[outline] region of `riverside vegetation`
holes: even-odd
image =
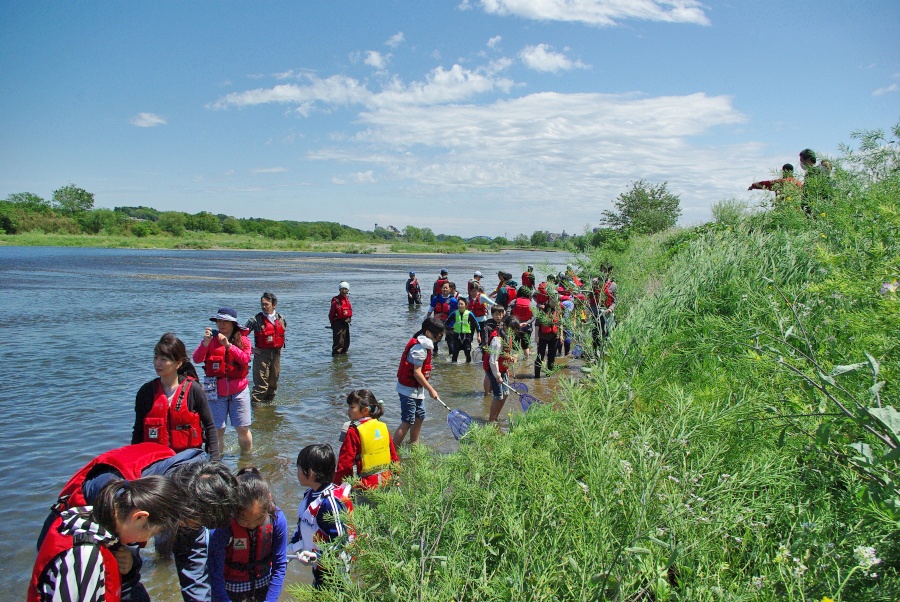
[[[900,454],[900,420],[896,411],[900,333],[900,155],[898,126],[889,140],[879,132],[858,132],[861,147],[834,161],[833,187],[811,200],[812,217],[793,204],[750,211],[739,201],[723,201],[714,208],[715,221],[699,227],[622,238],[581,258],[585,274],[612,262],[619,282],[619,324],[601,350],[585,350],[597,358],[589,377],[562,383],[558,396],[516,417],[507,434],[476,426],[455,454],[436,455],[417,445],[409,451],[395,486],[368,495],[371,503],[354,509],[353,580],[339,579],[322,593],[294,586],[296,599],[357,600],[683,600],[843,600],[894,601],[900,598],[900,498],[897,461]]]

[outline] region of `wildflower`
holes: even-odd
[[[824,217],[822,218],[826,217],[826,213],[824,212],[822,212],[821,215],[821,217]]]
[[[877,558],[875,548],[873,547],[858,546],[858,547],[854,549],[854,555],[857,560],[860,567],[866,570],[876,565],[881,563],[881,559]]]
[[[758,591],[762,590],[765,585],[766,578],[763,574],[763,576],[755,576],[751,578],[750,585]]]
[[[884,283],[879,292],[882,295],[886,295],[890,293],[896,293],[900,287],[900,281],[895,281],[891,283]]]
[[[722,483],[728,480],[731,476],[731,475],[726,473],[722,473],[719,478],[719,482]]]
[[[669,474],[668,479],[674,482],[675,483],[680,483],[680,481],[675,477]]]
[[[581,488],[583,491],[585,495],[589,493],[589,486],[581,481],[577,481],[577,483]]]
[[[628,478],[632,474],[633,470],[632,466],[630,462],[626,460],[621,460],[620,463],[623,471]]]
[[[803,563],[798,563],[798,565],[792,569],[792,576],[796,579],[800,579],[804,574],[807,570],[807,568]]]
[[[609,438],[613,440],[617,440],[620,438],[620,434],[618,430],[616,430],[611,433],[610,432]]]
[[[660,527],[658,527],[656,531],[657,533],[657,537],[661,537],[665,536],[668,532],[668,529]]]
[[[824,596],[821,602],[834,602],[834,600],[833,599],[826,596]]]

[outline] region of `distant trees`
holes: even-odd
[[[93,209],[94,201],[94,194],[89,192],[70,183],[68,185],[58,189],[53,192],[52,201],[52,205],[55,210],[65,214],[76,214]]]
[[[534,231],[530,239],[531,246],[536,247],[545,246],[548,242],[548,237],[546,233],[542,231]]]
[[[187,218],[185,213],[173,211],[160,213],[157,223],[160,230],[167,232],[175,236],[180,236],[184,234],[186,228]]]
[[[614,229],[639,233],[655,233],[674,226],[681,213],[679,197],[667,190],[667,181],[653,186],[642,179],[632,183],[632,188],[618,196],[614,203],[616,211],[603,210],[601,222]]]

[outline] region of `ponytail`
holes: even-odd
[[[182,506],[188,504],[182,491],[170,478],[158,474],[129,481],[114,478],[101,489],[92,508],[91,518],[112,533],[117,533],[117,524],[125,521],[135,509],[149,513],[148,524],[155,530],[174,531],[182,517]]]
[[[369,417],[376,419],[380,418],[384,414],[383,401],[379,401],[371,391],[367,389],[359,389],[350,393],[347,398],[347,404],[357,406],[361,408],[367,408],[369,411]]]
[[[240,502],[240,507],[242,510],[247,509],[258,503],[265,507],[268,514],[274,516],[276,508],[268,483],[262,476],[257,467],[253,466],[248,466],[239,470],[236,477],[238,485],[238,495]]]

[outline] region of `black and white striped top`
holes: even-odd
[[[105,586],[104,563],[99,544],[107,547],[118,542],[117,536],[90,519],[91,507],[77,507],[61,513],[62,523],[59,528],[59,534],[72,536],[75,544],[73,548],[57,556],[45,570],[38,584],[38,592],[42,601],[51,602],[102,602],[105,598]]]

